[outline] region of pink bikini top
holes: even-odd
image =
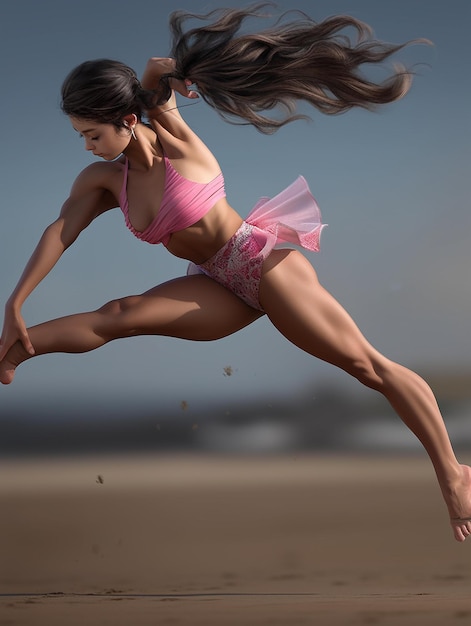
[[[124,215],[126,225],[136,237],[151,244],[162,243],[166,246],[172,233],[186,228],[194,224],[204,216],[215,204],[221,198],[226,197],[222,172],[208,183],[200,183],[189,180],[183,177],[176,171],[168,158],[164,154],[165,170],[165,182],[164,191],[160,208],[154,219],[144,231],[137,231],[130,222],[128,212],[127,183],[129,163],[126,157],[123,184],[119,199],[120,207]]]

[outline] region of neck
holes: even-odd
[[[138,123],[133,129],[137,139],[131,138],[127,147],[123,152],[128,159],[131,165],[136,169],[151,169],[154,164],[156,156],[162,158],[162,148],[156,133],[153,129],[142,123]]]

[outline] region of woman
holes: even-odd
[[[174,38],[172,58],[151,58],[139,83],[134,71],[120,62],[105,60],[85,62],[72,71],[62,87],[62,108],[84,140],[86,149],[102,159],[80,172],[57,220],[48,226],[6,305],[0,352],[0,382],[9,385],[20,362],[50,352],[86,352],[115,339],[138,335],[163,335],[195,340],[212,340],[231,334],[265,314],[285,337],[307,352],[346,371],[367,386],[382,393],[423,444],[433,464],[457,541],[464,541],[471,533],[471,468],[458,464],[432,391],[419,376],[382,355],[368,343],[347,313],[319,283],[314,269],[298,250],[274,247],[287,241],[317,251],[322,227],[320,212],[302,177],[275,198],[261,201],[244,221],[226,199],[222,175],[216,158],[182,119],[176,105],[175,90],[191,99],[200,95],[224,117],[252,124],[267,133],[296,118],[295,103],[302,98],[324,113],[335,114],[357,106],[369,108],[397,100],[408,91],[412,74],[397,67],[388,80],[378,85],[359,73],[363,63],[380,63],[402,47],[375,41],[366,25],[342,15],[317,24],[304,15],[254,34],[240,34],[239,29],[255,9],[220,11],[209,25],[184,31],[185,14],[175,13],[170,20]],[[188,275],[153,288],[142,294],[114,300],[97,310],[56,319],[27,329],[21,314],[21,305],[78,236],[98,215],[119,206],[131,232],[148,243],[163,243],[172,254],[190,260]],[[339,32],[346,27],[355,27],[359,40],[353,44]],[[269,118],[265,112],[281,107],[286,113],[282,118]],[[188,89],[196,83],[198,92]]]

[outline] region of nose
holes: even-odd
[[[85,149],[88,151],[93,151],[95,147],[93,142],[90,139],[86,138],[85,141]]]

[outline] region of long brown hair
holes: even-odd
[[[396,45],[375,40],[368,25],[352,17],[343,15],[330,17],[318,23],[300,11],[286,11],[268,28],[250,33],[242,32],[250,18],[268,19],[260,10],[273,3],[262,2],[245,9],[220,9],[202,16],[176,11],[169,16],[172,39],[171,55],[176,61],[176,72],[163,76],[156,91],[143,90],[134,70],[121,62],[105,59],[86,61],[74,69],[65,80],[62,87],[62,109],[66,114],[113,124],[120,129],[123,125],[123,117],[132,112],[140,117],[149,109],[166,102],[170,96],[169,77],[192,80],[203,99],[225,119],[234,123],[251,124],[263,133],[270,133],[289,122],[305,116],[296,111],[298,101],[305,101],[325,114],[340,114],[356,106],[370,109],[399,99],[408,92],[412,79],[412,72],[399,65],[393,67],[386,79],[378,83],[366,78],[362,71],[362,65],[379,65],[411,42]],[[205,21],[204,25],[184,30],[184,24],[193,19]],[[357,35],[354,42],[342,31],[349,28]]]
[[[364,64],[380,64],[410,43],[390,44],[374,39],[371,28],[365,23],[346,15],[332,16],[318,23],[301,11],[286,11],[268,28],[253,32],[241,32],[249,18],[268,18],[259,11],[272,2],[262,2],[243,9],[219,9],[204,15],[194,15],[179,10],[170,15],[170,27],[173,39],[171,54],[176,60],[176,75],[193,81],[203,99],[228,121],[251,124],[263,132],[268,133],[293,120],[304,116],[296,113],[297,101],[306,101],[325,114],[340,114],[356,106],[369,109],[398,100],[408,92],[412,80],[412,72],[397,63],[390,71],[386,79],[380,82],[369,80],[361,71]],[[184,26],[190,19],[203,20],[209,23],[185,30]],[[342,31],[349,28],[356,34],[354,42]],[[269,117],[266,111],[283,112],[281,117]],[[163,83],[163,99],[169,95]]]

